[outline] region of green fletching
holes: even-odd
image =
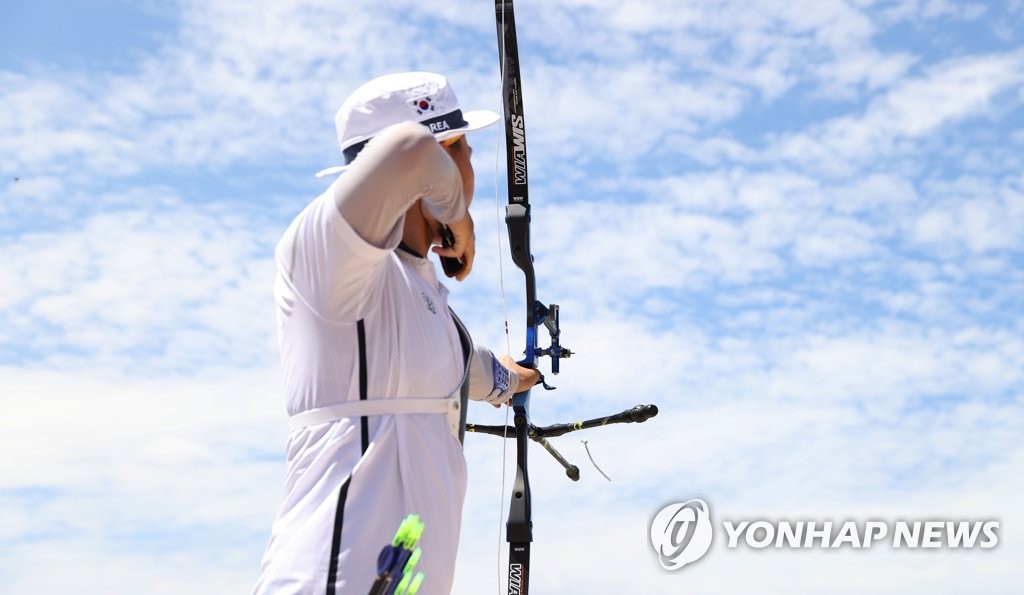
[[[402,580],[398,585],[395,591],[395,595],[414,595],[417,593],[425,579],[424,573],[418,572],[415,576],[408,574],[404,576]]]
[[[402,572],[406,575],[411,575],[413,570],[420,559],[422,555],[422,549],[417,547],[413,552],[410,558],[407,562]]]
[[[419,540],[422,535],[425,528],[425,525],[419,521],[419,517],[417,516],[415,525],[412,529],[412,533],[410,536],[411,540],[407,542],[407,549],[412,549]]]
[[[421,572],[416,574],[408,588],[407,595],[414,595],[417,593],[425,578],[425,575]]]
[[[422,549],[415,546],[424,532],[425,526],[420,520],[420,516],[410,513],[401,523],[395,535],[392,545],[396,547],[401,547],[412,552],[402,572],[403,576],[394,590],[395,595],[413,595],[417,593],[425,578],[424,574],[420,572],[413,574],[415,568],[422,556]]]
[[[412,576],[407,574],[402,579],[398,584],[395,590],[395,595],[403,595],[407,593],[410,586],[412,580]]]
[[[423,524],[420,523],[418,515],[413,514],[409,514],[401,523],[395,535],[392,545],[396,547],[404,546],[408,549],[417,542],[423,531]]]

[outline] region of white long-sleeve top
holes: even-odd
[[[461,177],[455,164],[426,128],[414,123],[392,126],[369,143],[350,168],[294,220],[277,246],[275,291],[281,358],[288,414],[364,399],[437,398],[449,395],[462,383],[464,364],[458,333],[448,310],[448,291],[439,283],[433,262],[399,248],[406,210],[419,199],[442,224],[458,220],[465,212]],[[408,513],[419,513],[425,524],[420,565],[427,577],[420,594],[448,593],[452,582],[466,480],[465,463],[459,442],[453,437],[443,414],[402,414],[340,419],[293,430],[288,437],[285,494],[261,568],[255,594],[305,593],[366,594],[376,575],[376,556]],[[470,360],[470,398],[495,402],[507,400],[518,384],[516,375],[499,364],[487,348],[475,345]]]

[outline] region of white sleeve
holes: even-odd
[[[428,210],[444,224],[459,219],[465,214],[462,179],[456,165],[425,127],[413,122],[406,122],[387,129],[370,142],[350,168],[296,218],[278,245],[276,255],[282,294],[300,298],[318,315],[332,320],[351,321],[359,318],[372,293],[383,262],[401,242],[405,212],[421,197]]]
[[[426,209],[441,223],[447,224],[462,218],[465,212],[462,177],[455,163],[425,126],[412,122],[405,122],[387,128],[369,142],[346,173],[340,177],[334,187],[335,201],[344,218],[361,237],[371,244],[381,246],[402,223],[406,212],[421,197]]]
[[[401,239],[401,226],[396,226],[380,248],[363,240],[340,214],[330,189],[314,201],[295,219],[278,244],[276,255],[279,282],[288,293],[301,300],[320,317],[338,321],[352,321],[361,317],[361,312],[380,269],[379,264],[390,255]]]
[[[470,399],[492,403],[504,403],[512,397],[519,383],[518,374],[504,366],[487,347],[476,345],[470,361],[469,388]]]

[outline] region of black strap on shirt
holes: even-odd
[[[366,348],[366,337],[364,320],[360,319],[357,323],[359,366],[359,381],[360,401],[366,401],[368,394],[368,374]],[[361,439],[362,453],[367,453],[369,441],[368,416],[361,416]]]
[[[449,310],[459,335],[463,356],[464,365],[463,380],[460,390],[460,416],[459,437],[460,443],[464,443],[464,439],[467,415],[467,411],[469,398],[469,370],[472,354],[472,340],[467,330],[461,321],[449,306]]]

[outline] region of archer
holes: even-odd
[[[275,294],[282,365],[291,430],[288,436],[286,494],[273,528],[254,593],[315,593],[364,595],[374,582],[377,553],[409,511],[417,511],[427,528],[422,540],[423,594],[450,592],[467,479],[461,443],[466,397],[499,405],[536,384],[541,374],[474,344],[448,306],[448,294],[426,254],[431,250],[443,259],[447,276],[462,281],[472,270],[475,248],[470,212],[475,180],[465,133],[495,124],[499,117],[490,111],[464,111],[444,76],[426,73],[404,73],[377,78],[361,86],[341,107],[334,121],[346,165],[323,170],[318,176],[346,171],[296,217],[277,246]]]

